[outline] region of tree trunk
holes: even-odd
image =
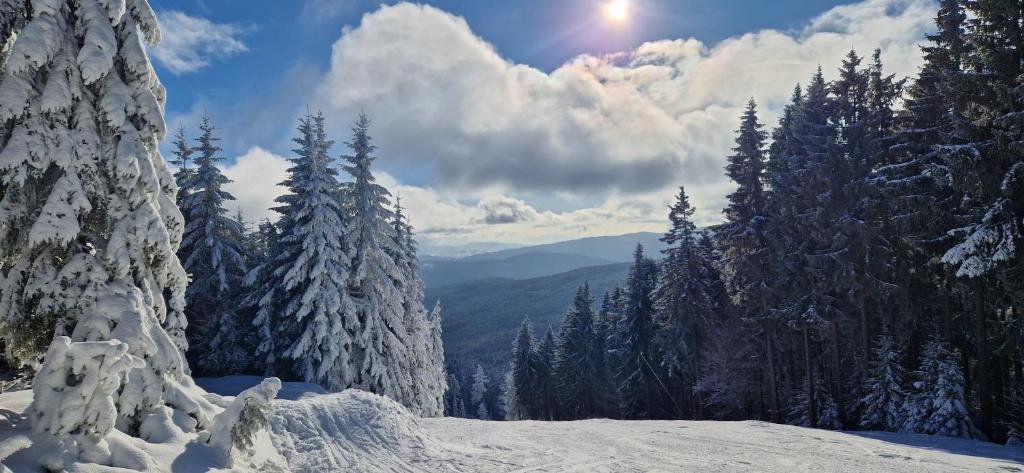
[[[988,436],[992,437],[993,417],[993,408],[991,394],[991,380],[990,359],[987,335],[987,328],[985,282],[982,278],[976,278],[974,284],[975,296],[974,319],[974,326],[977,362],[976,367],[977,391],[981,407],[980,428]]]
[[[781,419],[779,410],[777,381],[774,357],[775,357],[774,336],[774,327],[769,320],[766,324],[765,330],[766,338],[766,348],[768,365],[769,391],[769,400],[770,418],[773,423],[781,423]]]
[[[810,423],[810,427],[817,428],[817,415],[813,375],[810,353],[810,344],[808,328],[803,327],[803,339],[805,362],[806,379],[805,388],[807,393],[808,405],[808,416]]]
[[[839,418],[845,421],[845,412],[843,385],[843,374],[839,349],[839,342],[838,323],[835,321],[830,324],[831,330],[832,362],[833,360],[835,378],[833,382],[834,390],[834,398],[836,402]]]
[[[944,278],[943,289],[943,336],[946,342],[952,346],[953,341],[952,318],[952,307],[953,303],[952,296],[952,288],[948,276]]]

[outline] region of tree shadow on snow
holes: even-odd
[[[954,454],[1003,460],[1024,464],[1024,448],[1011,447],[983,441],[919,434],[899,434],[887,432],[844,432],[851,435],[882,441],[887,443],[945,452]]]
[[[198,440],[193,440],[187,444],[185,450],[173,460],[170,471],[174,473],[191,473],[208,470],[212,467],[223,467],[223,461],[214,449]]]

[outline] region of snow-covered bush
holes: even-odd
[[[267,420],[270,410],[270,403],[276,396],[281,387],[281,381],[277,378],[265,378],[260,384],[242,392],[229,404],[225,410],[213,418],[212,426],[208,433],[203,434],[204,441],[213,446],[221,453],[227,464],[231,465],[231,453],[232,449],[244,452],[249,451],[253,445],[253,438],[256,433],[267,426]]]
[[[52,469],[64,468],[60,452],[65,451],[83,460],[106,465],[111,455],[104,438],[114,427],[117,416],[115,397],[130,370],[144,366],[143,360],[128,354],[129,346],[117,340],[72,343],[68,337],[60,336],[53,341],[46,355],[46,362],[35,376],[33,387],[33,401],[28,410],[34,434],[47,435],[61,447],[46,463]]]

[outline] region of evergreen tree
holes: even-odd
[[[539,396],[538,409],[539,419],[550,420],[555,420],[556,416],[560,411],[557,393],[557,381],[555,374],[556,341],[553,332],[549,326],[538,350],[538,363],[535,369],[538,381],[535,389]]]
[[[409,339],[405,341],[409,353],[412,372],[412,398],[409,402],[411,410],[418,415],[426,417],[434,417],[442,414],[442,400],[445,380],[443,372],[444,360],[443,347],[441,339],[440,305],[436,304],[433,312],[428,315],[423,304],[424,286],[419,274],[419,262],[416,243],[413,237],[413,228],[405,217],[400,202],[400,198],[396,197],[392,223],[394,242],[390,253],[401,275],[401,280],[405,284],[395,284],[402,291],[402,305],[404,312],[404,325]]]
[[[913,374],[913,392],[907,399],[904,408],[905,422],[902,431],[966,438],[984,438],[973,423],[965,396],[964,377],[954,354],[946,343],[933,338],[926,344],[919,368]]]
[[[592,306],[593,302],[588,283],[578,288],[573,301],[564,318],[556,341],[555,354],[555,374],[560,410],[560,417],[566,419],[580,419],[593,416],[596,411],[596,392],[599,388],[593,358],[594,335]]]
[[[596,387],[595,392],[595,404],[596,415],[603,417],[614,417],[617,412],[617,400],[615,396],[615,387],[612,379],[611,360],[609,353],[609,337],[615,326],[614,312],[615,308],[610,292],[604,292],[602,303],[594,321],[594,341],[591,358],[593,361]]]
[[[471,405],[474,406],[474,412],[477,419],[486,420],[492,420],[487,405],[487,400],[486,396],[490,380],[480,364],[478,364],[473,376],[473,383],[471,389]]]
[[[536,342],[533,337],[532,328],[528,318],[524,318],[513,345],[510,366],[507,396],[506,420],[516,420],[531,419],[537,417],[537,407],[539,403],[536,396],[537,382],[536,369],[538,361],[537,351],[534,346]]]
[[[422,363],[417,365],[418,369],[416,373],[418,386],[417,394],[421,408],[419,414],[424,417],[435,417],[443,415],[443,396],[447,389],[447,379],[444,372],[444,350],[443,346],[441,313],[440,304],[437,303],[426,319],[426,332],[423,336],[426,340],[426,348]]]
[[[330,390],[344,390],[356,382],[359,366],[352,356],[358,342],[353,336],[361,325],[348,297],[346,284],[349,278],[350,258],[344,247],[344,211],[339,202],[334,170],[330,167],[327,152],[332,144],[325,136],[323,115],[308,115],[299,120],[299,137],[292,140],[297,144],[284,185],[290,192],[276,199],[280,205],[273,209],[281,215],[269,259],[249,275],[248,280],[253,289],[247,301],[257,309],[254,324],[258,327],[260,342],[257,352],[269,372],[287,375],[293,372],[303,380],[320,384]]]
[[[455,370],[451,369],[446,369],[446,383],[447,387],[444,397],[444,415],[450,417],[466,418],[467,414],[465,400],[462,393],[463,391],[459,377]]]
[[[680,188],[676,203],[670,208],[669,217],[671,228],[661,239],[667,246],[652,296],[657,313],[654,322],[655,337],[659,350],[658,356],[666,372],[665,381],[676,415],[693,416],[699,408],[698,403],[692,396],[693,385],[700,376],[700,344],[707,335],[706,329],[717,308],[714,286],[718,276],[708,260],[709,256],[700,243],[696,227],[692,220],[695,210],[690,204],[684,189]]]
[[[186,295],[186,315],[190,323],[186,333],[189,343],[189,359],[199,372],[205,374],[226,374],[235,370],[244,360],[237,359],[237,341],[232,334],[238,326],[238,316],[235,310],[239,299],[238,289],[247,272],[242,224],[226,214],[225,202],[236,200],[221,187],[229,182],[216,165],[225,159],[217,155],[221,150],[214,135],[214,128],[205,117],[200,125],[201,134],[194,149],[197,154],[195,170],[181,169],[186,179],[180,187],[185,196],[181,199],[182,211],[186,218],[186,226],[178,256],[191,280]]]
[[[74,374],[91,379],[105,378],[115,384],[102,386],[96,398],[107,415],[84,418],[105,425],[74,428],[80,432],[94,432],[93,445],[111,425],[128,435],[138,435],[140,423],[149,416],[165,419],[171,408],[194,418],[201,430],[207,426],[212,408],[195,390],[182,355],[187,347],[183,311],[187,278],[175,254],[185,225],[174,201],[176,183],[157,147],[166,134],[162,111],[166,96],[142,45],[156,46],[160,35],[155,15],[145,0],[133,0],[129,9],[91,0],[72,2],[36,2],[4,3],[0,33],[9,47],[0,66],[0,208],[0,331],[8,359],[34,365],[56,335],[71,335],[69,353],[89,358],[87,346],[124,347],[116,358],[135,358],[124,377],[112,375],[124,365],[103,372],[96,359],[75,364]],[[66,359],[44,356],[38,373],[60,373]],[[43,418],[33,417],[33,429],[44,430]],[[71,465],[49,465],[57,470]]]
[[[414,393],[412,372],[409,366],[411,343],[416,339],[409,331],[405,303],[409,301],[405,291],[417,282],[407,280],[406,275],[391,256],[402,251],[397,244],[398,239],[389,223],[394,217],[389,199],[390,193],[376,182],[371,170],[375,149],[368,132],[370,119],[362,113],[353,128],[353,137],[347,145],[353,154],[343,156],[343,169],[354,179],[344,185],[343,192],[350,219],[346,239],[352,258],[348,289],[357,312],[360,323],[355,339],[358,348],[353,364],[356,368],[354,385],[363,389],[390,397],[408,406],[413,405]]]
[[[970,285],[973,298],[972,342],[976,361],[974,385],[979,402],[981,430],[989,435],[996,434],[994,417],[1003,397],[1001,381],[996,373],[1001,362],[990,345],[991,332],[989,319],[994,310],[1016,306],[1021,298],[1020,276],[1024,270],[1023,259],[1016,249],[1024,242],[1021,219],[1024,214],[1024,161],[1021,151],[1024,140],[1024,106],[1020,81],[1024,68],[1024,12],[1016,3],[1003,0],[979,0],[965,3],[969,14],[966,20],[963,72],[953,80],[952,88],[960,91],[953,100],[954,116],[965,118],[956,122],[956,143],[958,152],[952,156],[955,163],[954,186],[961,196],[956,213],[962,216],[962,225],[949,233],[955,237],[955,244],[942,256],[942,261],[952,267],[962,282]],[[1002,289],[989,292],[996,281],[1008,284],[1010,303],[999,302]]]
[[[742,117],[732,154],[728,159],[727,174],[737,185],[737,190],[729,195],[729,205],[724,211],[726,221],[715,234],[724,249],[724,262],[723,275],[733,302],[740,308],[745,317],[761,321],[765,353],[763,357],[768,384],[767,389],[770,416],[773,421],[781,422],[778,394],[775,339],[776,327],[768,312],[770,296],[769,289],[772,277],[772,258],[768,238],[769,222],[768,193],[766,189],[765,133],[758,119],[756,102],[751,98]],[[792,111],[788,109],[782,120],[788,122]]]
[[[865,394],[860,401],[862,411],[860,426],[865,429],[895,431],[899,430],[905,421],[902,417],[905,395],[903,386],[905,381],[905,372],[900,360],[900,353],[891,336],[884,334],[878,337],[874,357],[864,390]]]
[[[619,393],[622,403],[621,412],[625,417],[634,419],[659,417],[663,415],[664,387],[654,368],[660,365],[656,356],[654,317],[654,305],[651,294],[655,287],[658,275],[657,263],[645,256],[642,246],[638,245],[634,253],[634,262],[630,269],[625,288],[625,310],[616,330],[621,341],[621,354],[618,378],[620,380]]]

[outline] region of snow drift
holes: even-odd
[[[332,471],[371,472],[553,472],[576,471],[599,472],[677,471],[743,472],[836,471],[880,472],[895,471],[935,472],[1024,471],[1024,450],[983,442],[927,435],[880,433],[844,433],[757,422],[661,421],[616,421],[604,419],[570,422],[491,422],[451,418],[418,419],[394,400],[353,389],[326,395],[317,386],[303,383],[285,383],[280,392],[283,398],[272,401],[266,429],[256,436],[250,453],[226,468],[217,449],[196,436],[165,439],[162,443],[147,443],[114,431],[109,438],[114,449],[127,445],[143,450],[154,461],[142,467],[143,471],[169,472],[325,472]],[[27,426],[22,413],[31,400],[31,390],[0,394],[0,454],[12,453],[4,447],[22,448]],[[222,402],[230,404],[232,396],[262,381],[258,377],[237,376],[198,380],[204,388],[227,395]],[[2,462],[15,472],[41,472],[36,453],[31,447],[13,453]],[[72,471],[91,473],[113,471],[96,465],[76,464]]]

